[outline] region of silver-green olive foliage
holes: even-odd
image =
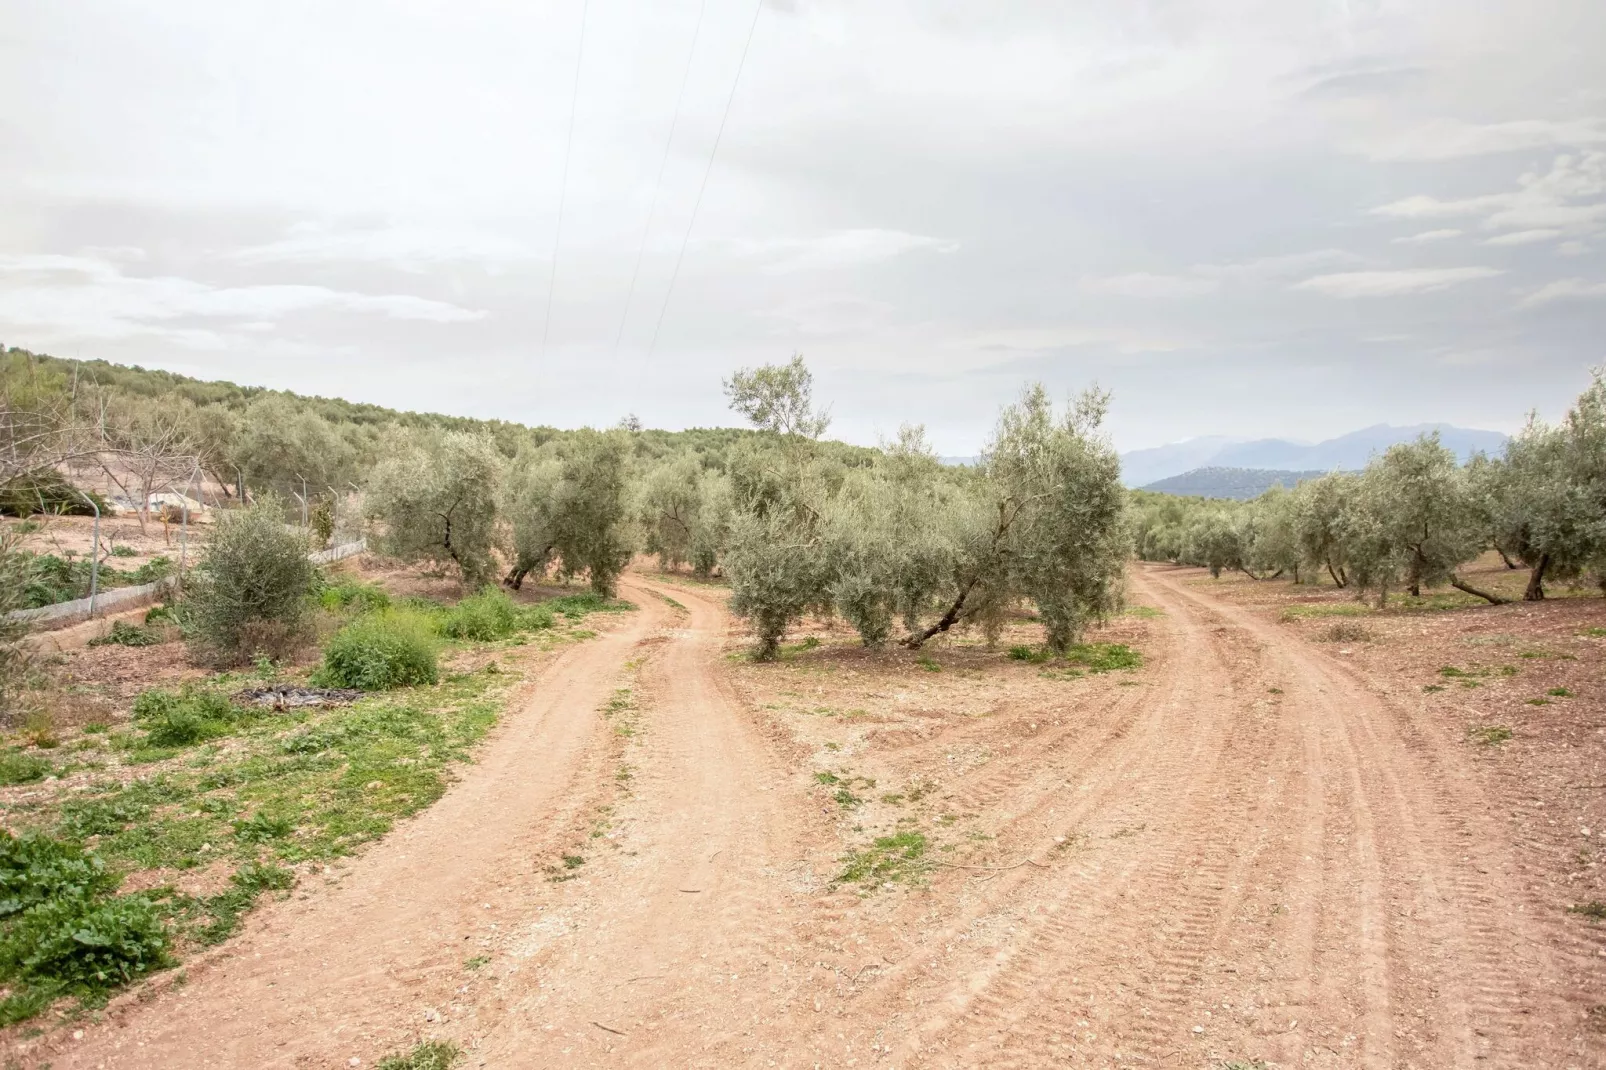
[[[476,587],[491,580],[498,538],[497,503],[506,463],[490,436],[473,432],[397,431],[390,435],[371,474],[364,504],[369,516],[383,523],[382,546],[402,559],[455,564],[467,585]]]
[[[1052,647],[1062,649],[1120,604],[1122,568],[1129,546],[1117,455],[1099,433],[1108,398],[1090,391],[1059,415],[1042,387],[1033,387],[1003,413],[981,467],[944,468],[917,427],[907,427],[868,466],[850,467],[821,459],[814,443],[827,421],[813,406],[811,376],[799,357],[788,365],[741,372],[726,385],[734,407],[771,435],[765,443],[732,453],[731,478],[735,507],[725,568],[733,589],[732,608],[751,623],[759,639],[759,657],[773,657],[784,634],[808,612],[840,612],[869,646],[884,643],[901,627],[903,645],[915,647],[956,626],[975,625],[994,635],[1005,611],[1025,601],[1035,605]]]
[[[554,560],[563,576],[587,575],[593,590],[612,597],[618,579],[633,554],[637,541],[630,511],[630,433],[620,429],[603,432],[583,428],[562,439],[519,455],[503,496],[503,506],[511,529],[514,565],[505,582],[517,589],[528,575],[541,575]]]
[[[732,504],[730,480],[721,472],[705,469],[696,455],[685,453],[666,457],[644,473],[636,488],[635,515],[643,537],[643,549],[659,557],[660,567],[668,571],[689,563],[696,575],[705,577],[713,573],[728,537]]]

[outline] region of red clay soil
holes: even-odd
[[[984,852],[933,869],[928,880],[865,893],[834,885],[844,832],[814,779],[814,745],[742,699],[725,653],[728,618],[717,592],[631,577],[624,592],[643,608],[630,625],[563,653],[531,686],[448,796],[353,863],[341,881],[258,911],[244,935],[187,971],[187,984],[157,983],[114,1004],[101,1023],[56,1036],[30,1056],[55,1067],[365,1067],[428,1036],[461,1044],[467,1066],[1218,1066],[1235,1059],[1282,1067],[1591,1067],[1601,1064],[1606,941],[1592,920],[1567,911],[1569,891],[1514,798],[1515,783],[1422,703],[1264,613],[1189,585],[1196,572],[1143,567],[1132,577],[1134,599],[1164,611],[1146,627],[1146,666],[1123,687],[1105,677],[1065,709],[1019,701],[974,717],[931,715],[926,730],[858,736],[851,759],[895,776],[940,769],[942,807],[988,831]]]

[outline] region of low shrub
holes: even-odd
[[[1374,633],[1364,625],[1353,621],[1340,621],[1332,624],[1317,634],[1318,641],[1339,643],[1360,642],[1370,642],[1374,637]]]
[[[38,756],[14,749],[8,748],[0,751],[0,787],[34,782],[42,779],[53,772],[54,768],[51,762]]]
[[[142,974],[167,964],[168,936],[160,916],[149,899],[134,895],[92,900],[70,897],[51,900],[20,914],[0,938],[0,976],[41,984],[72,994],[94,994],[127,983]]]
[[[162,636],[145,628],[119,620],[113,622],[110,632],[105,635],[90,640],[87,645],[92,646],[118,645],[136,647],[156,645],[162,641]]]
[[[318,600],[322,608],[332,611],[352,609],[359,613],[372,612],[389,608],[391,604],[390,596],[383,588],[375,584],[348,580],[325,586],[319,591]]]
[[[448,612],[440,626],[441,633],[450,637],[485,642],[508,638],[521,628],[521,615],[517,606],[507,593],[496,587],[488,586],[476,594],[462,600]]]
[[[108,872],[100,859],[72,844],[36,833],[26,833],[18,837],[0,829],[0,919],[5,919],[55,899],[89,899],[109,893],[116,888],[119,879]]]
[[[218,693],[186,686],[180,693],[153,688],[144,692],[134,702],[133,713],[135,722],[147,730],[147,742],[153,746],[164,747],[185,746],[229,734],[238,722],[239,714],[224,696]]]
[[[306,556],[305,538],[286,527],[278,503],[265,497],[246,509],[220,514],[206,554],[189,581],[187,602],[192,646],[202,659],[218,665],[240,665],[261,653],[281,660],[305,641],[308,603],[315,571]]]
[[[430,619],[419,613],[403,609],[393,609],[362,616],[348,624],[333,636],[325,648],[323,662],[311,679],[315,686],[356,688],[371,691],[435,683],[438,678],[437,660],[438,644]]]
[[[145,896],[113,896],[119,878],[108,873],[100,858],[75,844],[32,833],[17,837],[0,830],[0,981],[6,994],[0,1001],[0,1024],[8,1025],[37,1013],[59,996],[72,995],[91,1001],[149,971],[168,964],[169,936],[157,910]]]

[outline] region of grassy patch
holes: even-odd
[[[1045,648],[1036,648],[1026,645],[1017,645],[1009,648],[1005,655],[1010,659],[1035,664],[1047,663],[1053,656],[1052,652]]]
[[[386,1057],[377,1064],[377,1070],[448,1070],[461,1058],[461,1051],[456,1045],[445,1041],[425,1041],[416,1045],[405,1054],[394,1054]]]
[[[926,856],[928,845],[925,835],[916,831],[904,831],[891,836],[877,838],[867,847],[844,858],[844,868],[833,883],[840,884],[854,883],[868,890],[892,883],[917,881],[932,867]]]
[[[1118,670],[1134,670],[1142,666],[1142,655],[1124,644],[1110,643],[1073,644],[1066,652],[1065,661],[1081,666],[1089,672],[1096,673]]]
[[[156,689],[146,690],[136,700],[133,707],[133,721],[147,731],[142,743],[149,748],[170,748],[186,746],[230,735],[246,717],[219,692],[187,686],[178,692]]]
[[[1440,676],[1453,679],[1485,678],[1494,676],[1503,677],[1517,676],[1518,668],[1509,665],[1476,667],[1465,669],[1450,665],[1442,666],[1438,672]]]
[[[1483,746],[1495,746],[1510,740],[1513,736],[1512,730],[1508,727],[1503,725],[1485,725],[1471,727],[1468,734],[1471,741]]]
[[[92,647],[115,645],[138,647],[157,645],[163,641],[163,636],[159,633],[143,626],[131,625],[121,619],[113,622],[111,630],[105,635],[89,640],[88,645]]]
[[[921,669],[930,672],[938,672],[942,671],[942,665],[928,654],[923,653],[917,658],[916,663]]]
[[[357,688],[368,692],[435,683],[438,677],[437,658],[439,645],[428,617],[416,610],[393,609],[363,615],[345,626],[326,645],[322,666],[313,674],[312,682],[319,686]]]
[[[6,748],[0,751],[0,786],[6,786],[36,782],[54,773],[54,765],[43,757],[15,748]]]
[[[102,859],[77,844],[37,833],[16,837],[0,831],[0,992],[0,1025],[10,1025],[39,1013],[59,998],[74,997],[83,1005],[100,1005],[111,991],[148,972],[169,964],[169,933],[151,899],[142,895],[115,895],[120,878],[108,871]]]
[[[1590,627],[1582,630],[1578,633],[1581,637],[1592,638],[1606,638],[1606,627]]]
[[[1564,698],[1569,698],[1574,697],[1574,693],[1566,687],[1555,687],[1548,690],[1546,694],[1551,697]]]
[[[1367,616],[1375,612],[1371,606],[1358,602],[1321,602],[1297,604],[1285,607],[1280,614],[1282,620],[1291,622],[1299,620],[1332,617],[1346,617]]]
[[[1568,908],[1568,912],[1588,917],[1594,920],[1601,920],[1606,919],[1606,903],[1596,900],[1592,900],[1587,902],[1573,905]]]
[[[1165,615],[1162,609],[1144,605],[1131,605],[1124,610],[1125,615],[1141,619],[1156,619]]]

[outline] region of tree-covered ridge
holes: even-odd
[[[0,353],[0,393],[11,402],[29,398],[31,407],[75,410],[80,422],[109,432],[105,442],[130,456],[155,450],[179,458],[198,458],[206,475],[228,495],[272,489],[287,499],[301,492],[303,477],[309,493],[331,498],[362,482],[379,459],[385,434],[398,431],[453,432],[483,436],[510,462],[526,451],[573,436],[576,432],[501,420],[395,410],[381,406],[219,381],[205,381],[174,373],[106,362],[68,360],[13,347]],[[630,418],[629,455],[640,463],[686,452],[703,467],[723,471],[735,445],[755,438],[759,432],[743,428],[641,429]],[[848,464],[869,464],[877,451],[829,441],[821,447]],[[168,468],[190,467],[175,460],[145,482],[167,483]]]

